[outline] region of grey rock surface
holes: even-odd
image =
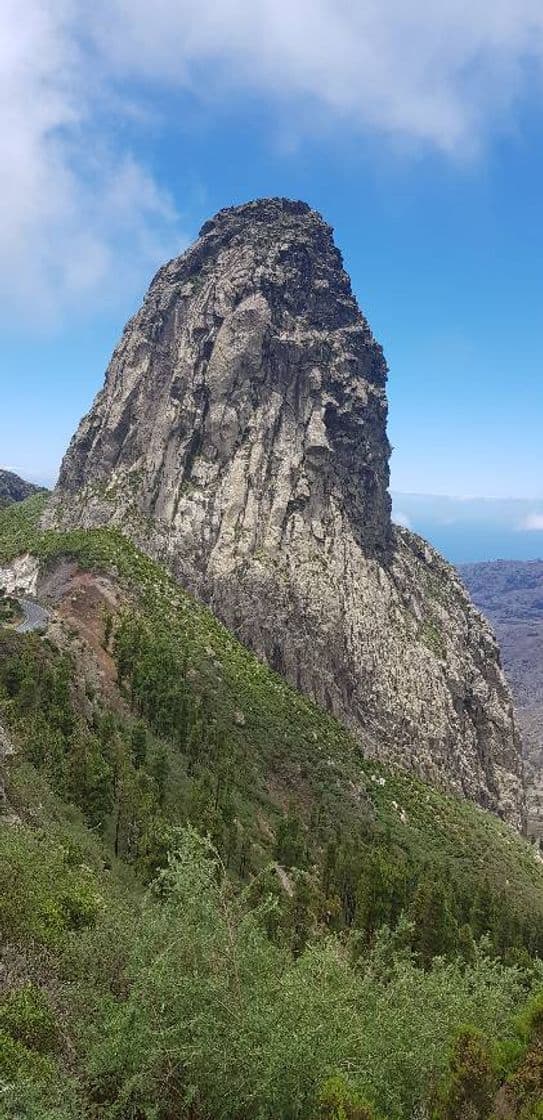
[[[141,309],[128,324],[107,372],[105,385],[69,446],[44,522],[49,525],[120,525],[142,548],[161,561],[263,659],[356,731],[368,754],[409,767],[429,781],[478,801],[520,827],[524,809],[520,752],[511,699],[492,632],[472,606],[456,574],[427,544],[407,531],[394,528],[390,517],[385,359],[356,303],[329,226],[304,203],[269,198],[222,212],[205,224],[193,248],[158,271]]]

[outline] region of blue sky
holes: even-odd
[[[138,0],[99,0],[91,7],[66,0],[25,0],[28,21],[21,21],[19,3],[7,0],[0,27],[3,122],[0,152],[10,173],[1,184],[0,284],[2,327],[2,409],[0,417],[0,463],[38,480],[52,481],[68,439],[99,387],[113,346],[158,264],[181,250],[216,209],[262,195],[280,194],[308,200],[333,224],[356,294],[388,358],[393,487],[397,491],[475,497],[527,499],[543,516],[543,333],[542,326],[543,262],[543,9],[531,0],[480,0],[476,11],[446,0],[431,4],[333,0],[256,0],[250,5],[229,0],[163,0],[151,7]]]

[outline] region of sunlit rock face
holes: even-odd
[[[353,729],[366,752],[412,769],[431,782],[474,799],[520,826],[523,810],[521,762],[511,700],[491,631],[472,606],[455,572],[422,540],[391,525],[388,480],[386,362],[356,302],[330,227],[304,203],[270,198],[221,212],[204,226],[194,246],[157,272],[141,309],[127,325],[107,371],[105,385],[70,444],[46,518],[47,525],[119,525],[201,599],[258,655]]]

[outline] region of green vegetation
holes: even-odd
[[[354,1120],[408,1120],[423,1106],[440,1120],[453,1120],[472,1115],[491,1118],[494,1090],[506,1081],[524,1109],[523,1116],[536,1118],[533,1077],[542,1071],[534,1024],[517,1023],[519,1014],[541,983],[541,970],[504,965],[478,948],[473,963],[439,958],[423,971],[405,943],[410,928],[380,932],[372,949],[358,957],[352,939],[318,937],[297,956],[268,935],[269,919],[277,901],[269,895],[255,903],[249,890],[238,891],[209,843],[190,830],[179,833],[167,865],[141,899],[133,887],[124,898],[117,884],[115,867],[101,874],[104,886],[101,904],[84,924],[57,926],[55,951],[44,949],[39,923],[35,923],[31,957],[14,938],[5,942],[9,989],[0,1001],[0,1116],[107,1118],[240,1117],[350,1117]],[[46,836],[32,858],[40,880],[33,897],[42,910],[64,890],[62,865],[54,887],[41,865],[50,866]],[[27,829],[6,829],[9,845]],[[39,974],[39,984],[25,976],[25,969]]]
[[[445,643],[441,631],[435,621],[431,620],[425,622],[421,630],[420,639],[437,657],[444,658],[446,653]]]
[[[0,630],[0,721],[17,747],[5,782],[9,807],[20,823],[0,824],[0,931],[4,958],[0,996],[0,1118],[109,1120],[414,1120],[494,1120],[497,1094],[507,1097],[510,1120],[536,1120],[543,1093],[543,1034],[540,995],[543,979],[543,875],[528,846],[507,827],[472,805],[449,798],[405,774],[365,760],[360,746],[347,732],[262,665],[201,607],[117,531],[41,532],[36,525],[44,500],[39,496],[0,512],[0,559],[31,551],[47,567],[66,555],[86,569],[112,573],[122,590],[124,607],[102,615],[102,640],[117,668],[118,692],[105,694],[82,678],[76,647],[66,634],[61,650],[45,638]]]
[[[504,1039],[510,1037],[513,1014],[525,997],[525,975],[481,956],[468,970],[459,963],[439,963],[422,974],[408,952],[394,953],[390,934],[382,934],[371,953],[353,968],[348,949],[333,937],[316,943],[295,959],[283,948],[273,945],[265,933],[267,901],[253,909],[233,891],[225,870],[204,841],[188,831],[155,886],[162,899],[159,908],[151,897],[146,903],[145,918],[133,942],[128,969],[131,993],[112,1017],[107,1035],[93,1044],[92,1076],[109,1084],[112,1098],[128,1101],[145,1116],[158,1104],[165,1116],[192,1106],[197,1113],[222,1120],[239,1115],[312,1117],[318,1099],[323,1107],[362,1109],[366,1101],[372,1112],[391,1118],[409,1116],[418,1102],[429,1095],[434,1078],[447,1071],[447,1038],[467,1020]],[[347,1082],[350,1097],[342,1102],[331,1092],[330,1079],[339,1076]],[[175,1056],[165,1076],[164,1061],[168,1049]]]
[[[17,621],[20,617],[21,613],[16,600],[9,596],[0,588],[0,625],[11,624]]]

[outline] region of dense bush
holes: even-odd
[[[448,1074],[444,1082],[435,1111],[436,1120],[487,1120],[493,1108],[498,1082],[489,1045],[483,1036],[472,1029],[466,1028],[459,1032],[455,1040]]]
[[[8,1120],[74,1120],[81,1115],[76,1086],[58,1065],[55,1053],[59,1042],[57,1022],[48,998],[41,989],[30,983],[6,992],[0,998],[0,1118]]]
[[[35,942],[50,946],[56,946],[62,943],[68,931],[93,924],[102,904],[97,879],[91,869],[83,865],[73,865],[69,850],[44,835],[25,826],[19,825],[8,828],[0,826],[0,940]]]
[[[107,1025],[89,1033],[90,1075],[105,1115],[155,1117],[194,1114],[228,1120],[241,1116],[311,1118],[324,1108],[324,1115],[365,1116],[370,1108],[390,1120],[408,1120],[416,1106],[428,1102],[437,1079],[446,1072],[451,1039],[467,1020],[490,1038],[506,1037],[526,994],[526,977],[520,970],[497,963],[478,951],[474,966],[440,960],[422,973],[408,950],[396,951],[390,932],[381,934],[374,949],[352,966],[348,947],[332,936],[311,944],[296,958],[267,939],[263,911],[274,902],[265,900],[251,910],[233,890],[224,869],[207,843],[189,830],[147,900],[127,967],[128,999],[112,1008]],[[329,1078],[343,1078],[350,1088],[342,1103],[331,1094]]]
[[[32,1050],[45,1053],[54,1048],[56,1041],[56,1024],[48,1000],[43,991],[32,984],[26,984],[0,997],[0,1030],[8,1033],[15,1040]]]

